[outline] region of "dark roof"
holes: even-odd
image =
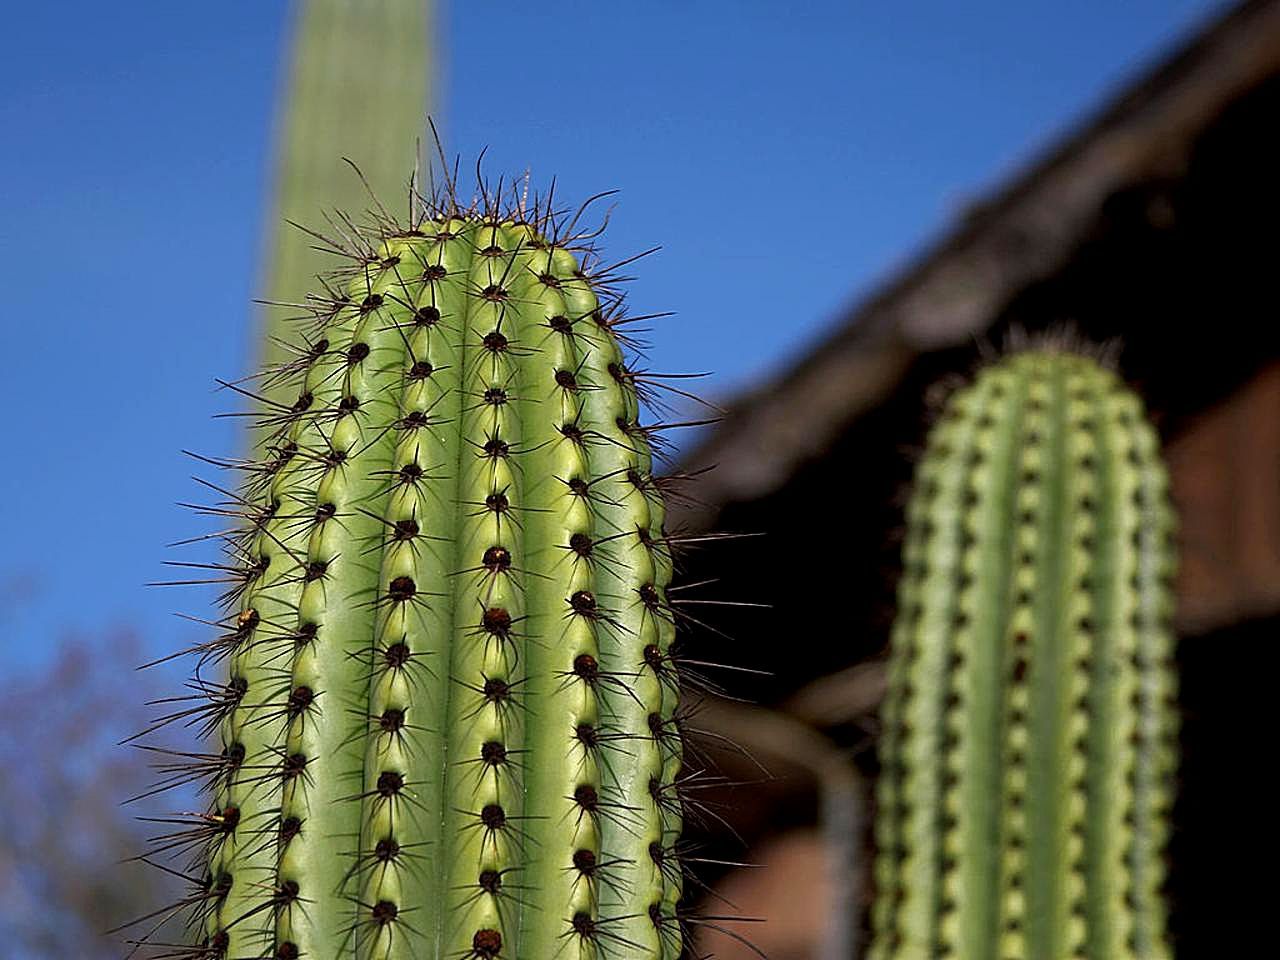
[[[727,504],[752,500],[776,491],[805,463],[821,455],[850,423],[891,394],[919,355],[964,344],[982,335],[1016,293],[1063,268],[1097,217],[1105,200],[1126,184],[1150,177],[1179,175],[1198,136],[1234,100],[1280,70],[1280,0],[1256,0],[1235,7],[1176,54],[1125,91],[1093,119],[988,198],[970,208],[949,232],[887,284],[853,309],[810,354],[759,387],[725,402],[726,418],[681,460],[681,469],[691,471],[715,465],[697,484],[698,505],[677,505],[673,519],[689,529],[707,528]]]

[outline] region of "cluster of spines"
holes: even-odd
[[[891,641],[890,694],[886,702],[878,805],[874,955],[879,958],[947,957],[1016,960],[1037,956],[1090,960],[1166,956],[1161,886],[1176,737],[1171,658],[1172,517],[1156,439],[1136,398],[1110,373],[1085,357],[1054,349],[1018,354],[982,372],[974,383],[951,398],[919,466],[908,518],[898,616]]]
[[[218,639],[197,647],[202,668],[225,663],[228,681],[208,686],[213,702],[198,713],[220,738],[218,755],[198,764],[209,779],[212,807],[176,844],[196,852],[195,945],[173,953],[201,957],[506,957],[525,956],[674,958],[683,954],[679,686],[673,649],[677,610],[668,598],[672,540],[663,533],[662,481],[652,475],[651,428],[639,426],[641,376],[628,367],[621,348],[625,319],[613,269],[590,269],[591,245],[545,207],[501,209],[490,198],[464,211],[447,194],[423,202],[408,228],[380,215],[368,230],[342,220],[339,240],[319,239],[352,261],[307,307],[314,320],[289,360],[260,378],[274,388],[295,383],[296,399],[283,405],[236,385],[261,405],[262,461],[219,461],[247,474],[241,489],[210,512],[242,521],[227,537],[230,614]]]

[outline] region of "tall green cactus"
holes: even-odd
[[[1016,354],[986,369],[950,399],[918,468],[908,522],[881,749],[883,764],[878,796],[874,959],[957,958],[961,960],[1150,960],[1168,955],[1161,887],[1175,757],[1174,677],[1170,666],[1174,522],[1156,438],[1138,400],[1114,375],[1086,357],[1049,347]]]
[[[593,239],[540,204],[484,202],[463,209],[448,191],[400,226],[381,213],[372,225],[323,242],[348,260],[328,282],[292,355],[264,378],[295,399],[271,408],[262,460],[240,463],[249,481],[220,512],[243,519],[230,541],[228,616],[200,659],[226,661],[224,682],[197,681],[211,703],[201,714],[220,740],[207,765],[213,807],[179,843],[197,845],[203,876],[192,956],[216,958],[374,958],[378,960],[676,958],[683,948],[676,908],[680,896],[681,764],[673,610],[665,595],[673,567],[646,427],[640,426],[635,373],[628,370],[616,328],[624,320],[610,269],[595,263]]]

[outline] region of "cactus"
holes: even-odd
[[[1156,438],[1135,395],[1099,362],[1048,343],[994,363],[952,396],[929,438],[910,502],[899,608],[891,639],[890,690],[884,709],[876,826],[874,959],[953,958],[968,960],[1146,960],[1168,956],[1161,888],[1175,758],[1174,678],[1170,664],[1174,522]]]
[[[406,226],[380,210],[369,224],[317,241],[348,260],[310,300],[305,332],[289,358],[261,378],[277,392],[287,382],[293,401],[269,406],[262,459],[232,462],[248,479],[216,512],[240,522],[229,538],[227,613],[218,635],[198,648],[202,667],[218,661],[224,680],[195,682],[208,704],[181,712],[216,730],[217,748],[198,764],[208,776],[211,811],[161,842],[160,849],[195,848],[202,878],[191,897],[197,930],[183,955],[213,958],[475,958],[675,958],[682,953],[680,835],[678,679],[671,648],[676,620],[666,592],[672,571],[671,540],[663,532],[662,480],[651,475],[651,429],[637,423],[645,375],[627,367],[616,271],[597,262],[593,238],[540,202],[483,200],[461,207],[448,189],[423,198]],[[260,388],[236,387],[264,404]]]
[[[434,98],[436,82],[434,47],[436,24],[434,0],[379,0],[374,4],[345,0],[308,0],[291,5],[287,68],[277,108],[271,198],[263,276],[266,300],[293,300],[327,264],[324,251],[300,242],[291,221],[308,221],[319,206],[351,210],[366,204],[365,186],[337,157],[348,157],[358,165],[364,181],[376,196],[390,196],[401,189],[403,158],[412,156]],[[266,311],[257,320],[266,330],[256,344],[261,365],[276,364],[286,359],[287,324],[279,311]],[[268,383],[262,392],[271,400],[292,402]]]

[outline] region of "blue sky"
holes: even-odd
[[[1110,92],[1224,4],[1207,0],[900,2],[700,0],[602,4],[564,0],[549,19],[541,3],[450,4],[441,24],[445,71],[438,108],[449,148],[469,158],[488,145],[489,170],[557,177],[561,197],[621,188],[607,247],[622,256],[662,243],[663,251],[639,266],[631,297],[638,310],[677,310],[654,335],[653,369],[714,371],[705,391],[720,395],[797,357],[847,305],[908,259],[965,207],[1083,118]],[[0,495],[0,670],[44,663],[60,636],[134,626],[150,651],[168,650],[198,635],[171,611],[208,612],[208,594],[144,588],[143,582],[165,577],[163,543],[206,530],[173,502],[199,496],[183,448],[217,455],[236,451],[235,421],[211,419],[228,404],[212,379],[242,375],[250,347],[272,111],[287,17],[284,2],[102,4],[76,0],[9,8],[0,76],[0,279],[5,362]]]

